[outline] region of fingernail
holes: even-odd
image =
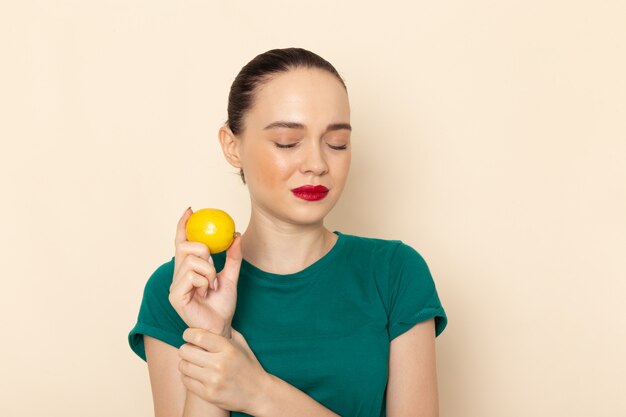
[[[211,256],[210,256],[208,260],[210,264],[211,263],[213,266],[214,264],[214,262]]]
[[[217,291],[218,287],[218,281],[216,278],[213,285],[214,286],[214,290]]]

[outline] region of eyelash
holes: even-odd
[[[283,145],[276,143],[275,142],[276,147],[283,149],[288,148],[293,148],[297,145],[295,144],[287,145]],[[347,145],[339,146],[333,146],[329,145],[330,148],[336,150],[345,150],[347,149]]]

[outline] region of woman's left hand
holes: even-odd
[[[263,368],[250,348],[242,334],[232,329],[232,339],[227,338],[199,328],[187,328],[183,334],[183,339],[188,342],[180,347],[179,352],[181,359],[179,366],[182,375],[183,383],[188,390],[207,401],[214,404],[223,409],[242,412],[253,415],[255,410],[263,400],[264,394],[270,382],[270,376]]]

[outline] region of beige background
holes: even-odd
[[[220,207],[230,212],[243,232],[250,213],[248,195],[235,170],[224,159],[217,140],[217,129],[225,119],[228,89],[238,70],[257,54],[276,47],[301,46],[332,61],[347,82],[352,107],[353,161],[347,189],[325,224],[333,231],[406,241],[427,259],[449,318],[449,326],[437,340],[441,417],[602,416],[625,415],[626,285],[626,105],[626,7],[622,1],[441,1],[364,3],[360,1],[318,1],[305,4],[283,1],[246,2],[231,1],[4,1],[0,7],[0,151],[2,269],[0,416],[148,416],[153,411],[146,364],[129,349],[126,338],[135,321],[145,281],[155,268],[172,257],[175,223],[185,208]]]

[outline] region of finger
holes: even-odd
[[[175,247],[180,243],[187,241],[186,232],[186,224],[188,219],[193,213],[190,206],[184,212],[177,224],[175,236]],[[175,256],[174,274],[176,273],[180,264],[183,260],[184,256],[180,258],[177,253]]]
[[[189,257],[196,257],[204,260],[208,260],[208,264],[214,264],[207,246],[200,242],[195,242],[185,241],[176,244],[175,264],[174,271],[174,279],[176,279],[177,273],[185,268],[184,264]],[[196,271],[202,274],[206,274],[205,268],[200,268]],[[210,281],[214,281],[214,277],[213,279]]]
[[[216,272],[214,265],[199,257],[195,255],[191,254],[185,258],[185,260],[181,263],[180,268],[178,275],[174,276],[173,279],[174,282],[181,279],[184,275],[190,271],[195,272],[206,277],[212,281],[215,278]]]
[[[175,261],[174,272],[174,277],[172,280],[172,285],[176,283],[191,270],[206,277],[209,281],[209,285],[211,289],[216,290],[217,272],[208,251],[208,249],[205,244],[196,242],[183,242],[176,245],[181,248],[181,252],[176,255],[177,260],[182,258],[182,261]],[[208,292],[205,291],[199,294],[205,297]],[[209,262],[206,261],[206,256],[209,256]],[[186,252],[192,252],[187,255]]]
[[[236,287],[238,282],[242,260],[241,243],[241,233],[237,232],[234,241],[228,249],[226,255],[226,260],[223,268],[218,275],[220,279],[224,278],[230,280]]]
[[[200,295],[204,296],[208,293],[209,281],[205,276],[199,274],[191,270],[185,273],[182,278],[173,283],[170,287],[169,301],[174,305],[178,305],[187,301],[192,296],[195,289],[198,289]]]
[[[181,359],[179,363],[179,370],[182,374],[186,376],[200,381],[209,380],[210,370],[206,368],[197,365],[191,362]]]
[[[200,328],[187,328],[183,333],[183,339],[187,342],[195,345],[209,352],[216,353],[224,350],[229,343],[225,337]]]
[[[184,385],[187,389],[190,392],[194,395],[205,400],[211,400],[211,398],[207,398],[208,393],[207,393],[203,383],[193,378],[187,376],[181,372],[181,379]]]
[[[207,245],[201,242],[187,241],[176,243],[176,254],[177,256],[181,255],[181,261],[183,260],[183,256],[192,254],[196,256],[206,260],[212,262],[211,257],[210,251]]]
[[[186,233],[186,223],[188,219],[193,212],[190,207],[185,210],[183,214],[180,218],[177,225],[175,239],[175,244],[178,243],[183,242],[187,240]]]
[[[198,366],[205,367],[211,362],[210,353],[203,349],[191,343],[187,343],[182,345],[179,349],[179,357]]]
[[[180,279],[184,279],[185,274],[192,271],[207,278],[212,289],[215,289],[217,274],[216,270],[213,264],[192,254],[185,258],[180,268],[178,275],[174,276],[173,280],[173,284],[178,282]]]

